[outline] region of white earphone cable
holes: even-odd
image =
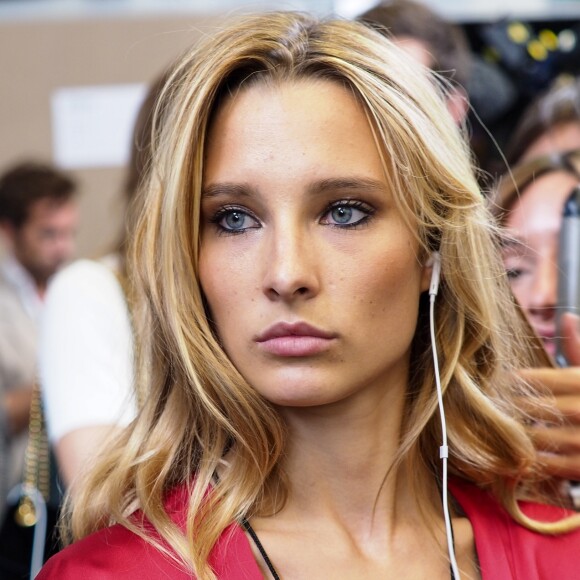
[[[439,284],[440,272],[441,267],[439,253],[433,253],[433,270],[429,292],[430,312],[430,332],[434,366],[434,370],[442,431],[442,444],[440,448],[440,457],[442,461],[442,499],[447,541],[448,551],[450,563],[455,580],[460,580],[460,575],[456,559],[452,529],[448,503],[447,463],[449,450],[447,440],[446,421],[443,401],[435,334],[434,307]]]

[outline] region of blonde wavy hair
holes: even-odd
[[[148,396],[138,416],[96,466],[78,493],[70,521],[71,539],[77,539],[117,521],[165,551],[129,515],[139,507],[173,551],[199,578],[215,578],[207,559],[215,543],[228,524],[256,514],[275,513],[284,503],[286,485],[281,463],[286,443],[285,428],[276,410],[246,382],[223,351],[208,317],[199,279],[200,203],[206,141],[211,120],[223,100],[248,86],[266,84],[273,86],[298,79],[326,79],[348,88],[364,110],[383,161],[386,180],[411,231],[415,232],[425,256],[436,248],[441,252],[443,278],[437,305],[437,334],[451,454],[449,472],[491,491],[516,521],[539,532],[558,533],[579,525],[578,519],[545,524],[528,519],[519,509],[516,499],[534,495],[541,480],[533,446],[524,426],[529,418],[515,399],[525,396],[532,405],[537,396],[511,373],[514,368],[533,366],[537,355],[521,341],[528,331],[517,313],[507,286],[494,231],[474,177],[468,148],[445,109],[440,84],[381,35],[358,23],[337,20],[323,21],[298,13],[274,13],[249,17],[228,26],[190,51],[171,74],[160,98],[152,140],[153,159],[146,190],[146,203],[134,236],[132,260],[138,307],[135,315],[141,351],[137,380],[144,384]],[[434,505],[441,434],[428,333],[428,301],[422,300],[412,350],[410,380],[397,464],[390,476],[402,469],[412,472],[418,503]],[[190,495],[185,536],[166,514],[162,503],[169,489],[184,483]]]

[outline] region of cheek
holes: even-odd
[[[416,313],[424,279],[423,270],[418,264],[414,253],[408,252],[406,248],[401,248],[400,251],[394,250],[380,254],[368,260],[361,260],[362,264],[356,268],[356,274],[352,279],[347,290],[359,303],[373,326],[387,324],[384,317],[388,317],[388,325],[391,329],[401,321],[408,320],[413,321],[416,317]]]
[[[224,284],[220,283],[223,276],[214,259],[212,259],[212,252],[205,248],[201,249],[199,263],[199,279],[202,292],[211,311],[212,317],[216,316],[216,306],[223,304]]]
[[[524,280],[510,280],[510,287],[513,294],[519,304],[525,309],[527,309],[529,302],[529,282]]]
[[[383,242],[384,248],[380,246],[368,265],[374,264],[374,269],[369,269],[368,279],[376,287],[396,294],[401,288],[411,286],[420,289],[424,275],[424,268],[420,265],[414,245],[404,239],[408,236],[400,235],[401,240],[396,242],[397,235],[388,245]]]
[[[244,310],[242,297],[245,279],[244,273],[245,268],[235,256],[229,255],[224,258],[218,248],[202,248],[200,255],[199,272],[201,289],[209,307],[211,317],[219,336],[222,341],[226,340],[230,330],[238,325],[237,318],[241,317]]]
[[[16,245],[23,251],[26,252],[29,248],[33,248],[36,244],[34,233],[35,232],[25,226],[19,233],[15,240]]]
[[[390,260],[358,280],[358,286],[353,288],[353,295],[356,301],[353,305],[352,312],[357,314],[346,323],[353,340],[349,343],[361,369],[382,370],[385,364],[391,365],[396,361],[401,361],[409,351],[417,326],[417,320],[421,287],[421,269],[410,269],[411,262]]]
[[[50,247],[47,247],[47,245],[36,239],[29,239],[26,244],[25,249],[26,254],[32,261],[41,262],[49,259],[51,254]]]

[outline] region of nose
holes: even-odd
[[[266,241],[266,254],[264,262],[264,272],[263,291],[270,300],[291,302],[297,300],[307,300],[317,295],[320,289],[320,279],[316,257],[317,253],[312,241],[303,228],[285,226],[274,230]]]
[[[536,271],[533,278],[530,296],[529,306],[530,314],[544,320],[550,320],[555,316],[555,312],[557,301],[557,265],[554,258],[550,256],[542,256],[538,262]]]

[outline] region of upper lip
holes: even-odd
[[[256,342],[264,342],[276,338],[292,336],[306,336],[329,339],[335,338],[336,334],[323,330],[304,322],[298,322],[292,323],[284,322],[280,322],[271,326],[256,336]]]

